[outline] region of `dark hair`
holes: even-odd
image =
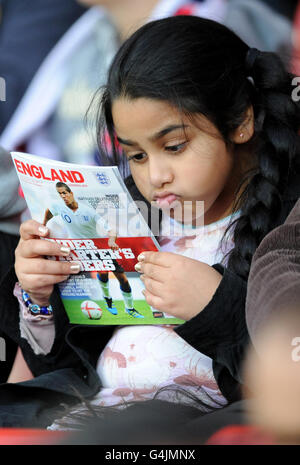
[[[200,428],[189,427],[189,422],[208,416],[207,414],[220,411],[225,405],[210,396],[200,385],[197,391],[197,395],[178,385],[171,385],[159,389],[152,398],[148,400],[123,402],[113,406],[100,406],[93,405],[77,393],[82,402],[72,407],[67,407],[61,419],[55,419],[55,425],[60,429],[73,430],[73,434],[78,430],[80,435],[74,434],[65,442],[76,444],[145,444],[168,443],[175,444],[179,441],[192,441],[199,444],[210,435],[207,431],[211,419],[200,423]]]
[[[241,195],[237,198],[233,211],[240,210],[241,214],[235,222],[234,239],[235,247],[229,254],[228,266],[245,279],[248,275],[252,257],[260,241],[274,226],[281,204],[281,199],[296,157],[299,153],[299,137],[297,133],[300,123],[299,105],[292,100],[292,78],[277,55],[269,52],[254,52],[235,33],[215,21],[191,16],[177,16],[148,23],[133,34],[121,47],[110,68],[108,82],[103,92],[98,117],[98,139],[103,163],[124,164],[124,160],[116,143],[112,113],[112,103],[116,98],[125,97],[129,99],[146,98],[166,101],[188,115],[201,113],[216,126],[226,143],[230,144],[230,135],[244,120],[247,108],[253,105],[255,133],[248,143],[254,157],[256,168],[247,172],[239,187],[243,186]],[[134,185],[133,179],[129,177],[127,181],[137,199],[143,198]],[[107,129],[109,137],[109,157],[103,134]]]
[[[62,182],[57,182],[56,184],[56,188],[61,188],[61,187],[65,188],[68,192],[72,192],[71,191],[70,187],[66,184]]]

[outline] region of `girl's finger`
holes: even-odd
[[[159,297],[152,294],[148,291],[147,290],[143,290],[142,293],[143,293],[148,304],[152,307],[158,310],[165,311],[167,311],[168,310],[164,308],[163,300]]]
[[[162,297],[165,289],[165,286],[161,283],[145,276],[146,275],[142,275],[141,278],[145,286],[145,289],[155,296]]]
[[[46,288],[58,283],[62,282],[68,279],[69,275],[45,275],[30,274],[26,275],[26,279],[20,281],[21,287],[28,292],[36,293],[40,292],[47,293]]]
[[[136,271],[142,273],[146,276],[163,284],[166,280],[168,272],[169,274],[168,268],[163,267],[159,265],[155,265],[144,262],[138,262],[135,266]]]
[[[70,248],[63,246],[51,241],[47,240],[29,238],[26,240],[21,239],[19,244],[16,250],[16,255],[19,255],[24,258],[32,258],[42,256],[68,256],[70,253]]]
[[[146,252],[142,252],[137,258],[139,263],[149,263],[163,267],[167,268],[171,266],[171,262],[174,255],[176,256],[176,255],[169,252],[153,252],[148,251]]]
[[[23,260],[22,265],[22,274],[35,275],[63,275],[76,274],[80,271],[81,267],[79,262],[69,261],[60,261],[48,260],[40,258],[40,259]]]
[[[30,239],[37,237],[47,237],[49,233],[49,229],[47,227],[36,221],[31,219],[21,224],[20,229],[20,235],[21,239],[25,240]]]

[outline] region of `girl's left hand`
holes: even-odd
[[[213,296],[223,276],[210,266],[202,262],[169,252],[142,252],[138,258],[139,262],[135,265],[136,271],[142,273],[141,278],[145,286],[144,294],[148,304],[156,309],[170,314],[176,317],[188,321],[205,308]]]

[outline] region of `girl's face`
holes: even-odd
[[[202,223],[204,214],[204,225],[225,217],[229,214],[234,200],[234,192],[238,182],[238,177],[232,155],[215,126],[206,118],[202,115],[197,115],[193,120],[182,114],[175,108],[166,102],[142,98],[134,99],[119,98],[113,103],[112,112],[115,130],[119,141],[129,161],[132,176],[138,189],[147,200],[177,220],[195,224],[195,220],[201,218]],[[184,208],[185,220],[181,217]]]

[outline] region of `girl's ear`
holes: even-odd
[[[246,111],[245,116],[243,121],[232,133],[230,138],[233,143],[238,144],[242,144],[248,142],[252,137],[254,133],[254,113],[252,105],[251,104]]]

